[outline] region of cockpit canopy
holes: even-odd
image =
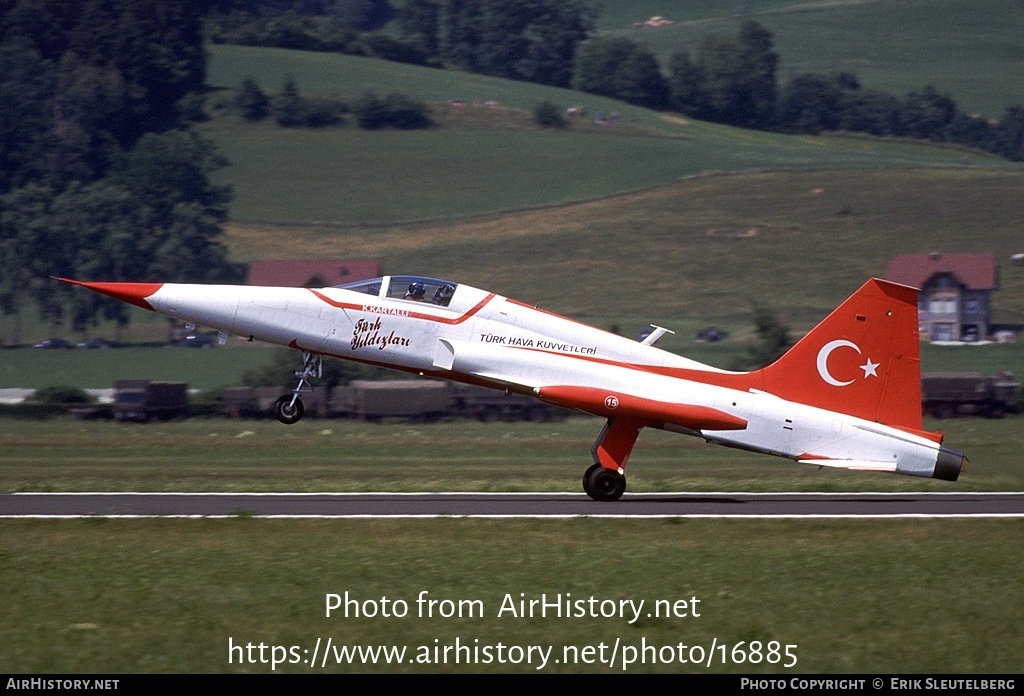
[[[387,298],[421,302],[446,307],[450,304],[458,284],[453,282],[421,276],[406,276],[387,276],[340,285],[332,287],[363,293],[382,299]]]

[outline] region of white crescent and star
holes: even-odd
[[[817,370],[822,379],[827,383],[833,386],[841,387],[851,385],[856,380],[841,381],[835,378],[828,370],[827,361],[832,352],[841,347],[846,347],[854,349],[860,355],[862,350],[853,342],[839,339],[825,344],[817,354]],[[863,378],[878,377],[877,370],[880,364],[872,362],[870,358],[866,358],[866,364],[859,366],[864,372]]]

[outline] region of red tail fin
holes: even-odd
[[[918,330],[917,289],[877,279],[872,279],[866,283],[777,361],[761,371],[766,390],[788,400],[828,409],[887,425],[918,430],[922,429],[920,366]]]

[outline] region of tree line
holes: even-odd
[[[201,3],[168,3],[157,0],[91,0],[79,4],[56,0],[0,0],[0,310],[19,315],[28,300],[34,299],[44,319],[57,323],[67,320],[78,331],[104,317],[126,323],[129,317],[120,303],[69,289],[46,276],[123,280],[203,281],[236,278],[240,270],[228,262],[220,237],[231,190],[211,183],[210,175],[227,164],[210,143],[189,127],[202,113],[206,64]]]
[[[234,96],[234,109],[244,120],[256,122],[271,117],[280,127],[317,128],[344,125],[346,114],[352,113],[359,127],[368,130],[377,130],[387,128],[406,130],[428,128],[432,123],[426,103],[395,93],[382,97],[369,91],[351,102],[340,98],[302,96],[293,77],[287,76],[280,93],[273,95],[267,94],[252,76],[244,78]]]
[[[575,55],[580,44],[594,31],[597,9],[582,0],[410,0],[392,3],[382,0],[261,0],[257,2],[222,0],[216,3],[208,24],[211,41],[218,42],[337,52],[460,70],[563,87],[571,86]]]
[[[1024,106],[1010,105],[999,120],[961,111],[953,99],[928,85],[903,96],[863,87],[853,73],[802,73],[781,86],[777,76],[778,57],[770,30],[752,20],[743,21],[735,38],[721,33],[706,34],[695,46],[675,52],[664,67],[645,45],[627,38],[593,38],[597,9],[581,0],[411,0],[391,4],[384,0],[263,0],[240,9],[232,0],[223,0],[215,39],[348,52],[572,88],[652,108],[676,111],[698,119],[749,128],[806,134],[842,131],[952,143],[980,149],[1014,160],[1024,160]],[[390,32],[379,31],[388,21]]]
[[[844,72],[831,74],[803,73],[780,87],[776,72],[779,58],[773,46],[771,32],[753,20],[743,21],[736,39],[719,33],[706,35],[691,53],[687,48],[673,54],[665,75],[653,54],[640,44],[624,38],[597,39],[583,46],[577,59],[574,82],[575,88],[658,109],[670,109],[698,119],[749,128],[801,134],[841,131],[951,143],[982,149],[1016,161],[1024,160],[1024,106],[1013,105],[997,120],[961,111],[953,98],[927,86],[901,97],[878,90],[864,89],[855,74]]]

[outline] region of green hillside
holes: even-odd
[[[541,100],[585,106],[591,114],[618,112],[627,123],[598,132],[592,123],[556,132],[491,126],[475,121],[417,132],[363,131],[353,127],[318,130],[283,129],[221,116],[204,129],[233,164],[221,176],[236,191],[231,213],[234,220],[300,224],[325,223],[339,224],[380,223],[468,215],[577,201],[637,190],[710,171],[882,167],[1015,166],[997,158],[958,150],[917,144],[857,138],[791,136],[743,130],[697,122],[575,92],[507,80],[341,55],[231,46],[213,46],[209,84],[226,89],[239,85],[246,75],[253,75],[270,93],[279,89],[287,74],[293,74],[303,93],[357,96],[367,89],[383,93],[395,91],[435,103],[455,97],[468,101],[491,100],[516,109],[530,110]]]
[[[963,110],[998,118],[1009,104],[1024,104],[1024,50],[1024,14],[1015,0],[981,0],[967,4],[958,0],[750,0],[748,16],[773,31],[775,48],[780,57],[779,75],[783,82],[796,73],[848,71],[857,75],[865,87],[902,95],[930,84],[941,92],[951,94]],[[647,44],[666,66],[668,57],[685,45],[692,51],[704,35],[713,31],[735,36],[740,20],[732,16],[733,6],[742,4],[728,0],[627,0],[603,5],[598,24],[601,33],[624,36]],[[632,24],[656,15],[675,21],[672,26],[643,31],[632,28]]]

